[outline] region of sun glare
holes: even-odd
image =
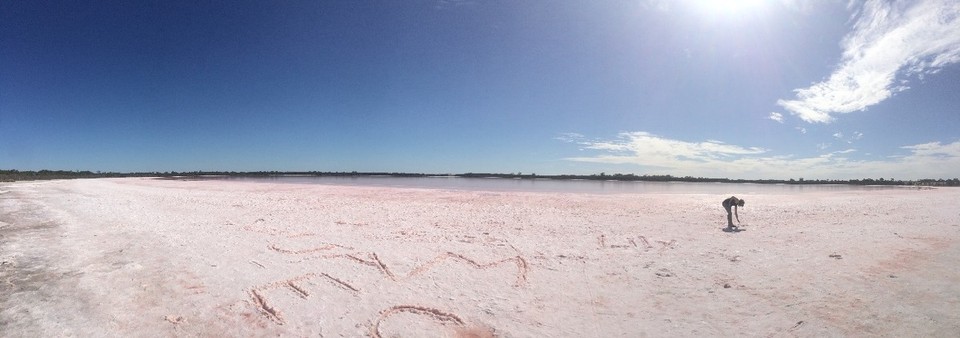
[[[691,0],[690,4],[705,15],[711,17],[737,18],[750,15],[754,15],[763,8],[767,0]]]

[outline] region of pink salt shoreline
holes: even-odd
[[[960,256],[960,211],[956,206],[959,189],[854,191],[793,194],[736,194],[749,202],[740,212],[744,232],[722,233],[726,220],[720,202],[727,194],[588,194],[499,192],[139,179],[96,179],[3,184],[0,189],[0,327],[4,336],[239,336],[296,335],[409,337],[491,335],[503,337],[584,336],[947,336],[960,332],[960,271],[954,267]]]

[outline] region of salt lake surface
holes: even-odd
[[[622,181],[606,180],[576,180],[489,178],[471,178],[448,176],[410,177],[378,176],[294,176],[255,177],[237,177],[207,176],[200,179],[299,184],[316,184],[350,186],[392,187],[478,191],[529,192],[587,193],[592,194],[745,194],[785,194],[811,192],[899,189],[910,188],[905,186],[871,186],[836,184],[812,184],[808,185],[792,184],[720,183]]]

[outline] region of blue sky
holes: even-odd
[[[951,0],[885,1],[454,1],[96,1],[0,1],[0,168],[120,171],[267,170],[386,171],[442,173],[482,172],[662,174],[741,178],[954,178],[960,171],[960,3]]]

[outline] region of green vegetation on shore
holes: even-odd
[[[806,180],[802,178],[796,179],[761,179],[757,180],[693,177],[689,176],[679,177],[668,175],[650,175],[618,174],[608,175],[604,173],[589,175],[545,175],[514,173],[485,173],[441,174],[370,172],[322,172],[316,171],[294,172],[270,171],[244,172],[199,171],[187,172],[138,172],[128,173],[52,170],[29,171],[11,170],[0,170],[0,182],[61,179],[125,177],[150,177],[183,178],[211,176],[248,177],[305,176],[327,176],[331,177],[358,176],[426,177],[435,176],[448,176],[470,178],[550,179],[559,180],[591,180],[673,182],[743,183],[772,184],[840,184],[863,185],[911,185],[934,186],[960,186],[960,179],[936,179],[900,180],[880,178],[876,179],[870,178],[846,180]]]

